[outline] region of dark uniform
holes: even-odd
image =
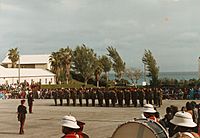
[[[60,106],[64,105],[63,104],[63,100],[64,94],[63,90],[59,90],[58,92],[58,96],[60,100]]]
[[[95,106],[96,93],[95,90],[90,90],[90,97],[92,101],[92,106]]]
[[[134,107],[137,107],[137,105],[138,93],[136,89],[132,91],[131,94],[132,102],[134,105]]]
[[[27,96],[28,103],[29,109],[29,113],[32,113],[33,101],[34,101],[32,92],[30,92]]]
[[[163,91],[159,90],[157,92],[157,101],[159,108],[162,104],[162,92]]]
[[[25,100],[21,100],[21,105],[18,106],[17,110],[18,116],[18,120],[20,123],[20,129],[19,134],[24,134],[24,130],[23,130],[26,117],[26,115],[27,111],[25,105],[24,107]]]
[[[125,103],[128,108],[130,105],[130,100],[131,94],[129,90],[125,90],[124,94],[125,98],[124,96],[125,100]]]
[[[117,93],[117,98],[119,106],[123,107],[123,102],[124,96],[123,91],[119,90]]]
[[[153,94],[152,89],[149,89],[149,103],[152,104],[153,96]]]
[[[154,105],[157,105],[157,97],[158,99],[157,94],[157,89],[154,89],[153,93],[153,97]]]
[[[107,107],[109,107],[110,101],[109,103],[110,97],[108,90],[105,90],[104,93],[104,98],[106,106]]]
[[[79,89],[77,94],[78,96],[80,106],[82,106],[83,93],[83,90],[81,89]]]
[[[150,96],[149,92],[150,94],[149,89],[145,89],[144,92],[145,94],[146,104],[149,104],[149,94]]]
[[[117,99],[116,93],[113,89],[110,93],[110,97],[111,101],[113,107],[115,107],[115,106]]]
[[[86,90],[84,93],[84,97],[86,101],[86,106],[89,106],[89,90]]]
[[[144,92],[141,88],[141,90],[139,90],[138,94],[139,98],[139,102],[141,107],[145,106],[144,105],[144,95],[145,97]]]
[[[67,105],[68,107],[70,104],[70,91],[66,89],[64,91],[64,98],[66,99]]]
[[[99,106],[102,107],[103,105],[103,101],[104,95],[102,91],[98,90],[97,93],[97,97]]]
[[[57,101],[58,95],[56,91],[54,90],[53,89],[52,94],[54,101],[56,107],[57,105]]]
[[[76,102],[77,94],[76,90],[71,90],[71,97],[73,102],[73,106],[76,106]]]

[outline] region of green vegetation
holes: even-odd
[[[70,80],[68,84],[64,83],[66,84],[62,84],[48,85],[41,85],[41,88],[46,89],[50,89],[65,88],[80,88],[85,84],[79,81],[74,80]],[[91,88],[95,87],[95,86],[91,84],[87,84],[89,85],[86,85],[86,87]]]
[[[19,59],[19,55],[18,48],[11,48],[13,49],[9,49],[8,58],[11,60],[12,64],[12,68],[16,68],[17,62]]]
[[[125,62],[123,62],[123,61],[116,49],[117,48],[114,48],[111,46],[107,48],[108,53],[109,52],[108,56],[110,56],[113,62],[112,65],[114,73],[115,71],[115,76],[117,80],[121,80],[123,77],[125,70]]]
[[[60,50],[56,52],[52,52],[52,53],[49,60],[51,64],[51,71],[56,74],[56,83],[62,82],[66,82],[68,84],[70,76],[70,72],[72,57],[72,51],[68,46],[67,48],[63,48],[59,49]]]
[[[145,50],[144,56],[143,56],[142,60],[146,68],[147,68],[148,74],[148,75],[146,76],[151,77],[151,82],[150,82],[152,86],[158,86],[158,81],[159,83],[158,79],[159,67],[157,65],[155,58],[153,56],[151,51],[149,50]]]
[[[73,68],[76,73],[80,73],[84,80],[85,85],[87,85],[88,80],[94,75],[95,71],[98,66],[97,65],[97,59],[96,54],[95,54],[93,49],[87,48],[86,45],[83,44],[82,46],[77,46],[77,47],[73,53],[73,66],[74,64]]]

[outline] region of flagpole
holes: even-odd
[[[19,54],[18,67],[18,80],[20,86],[20,56]]]

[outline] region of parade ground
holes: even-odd
[[[54,106],[54,102],[53,99],[35,99],[33,107],[33,113],[31,114],[27,113],[27,116],[25,124],[25,135],[18,135],[19,129],[19,124],[17,120],[17,115],[16,111],[18,106],[20,102],[20,99],[7,99],[5,100],[0,100],[0,138],[55,138],[59,138],[63,135],[61,131],[61,118],[66,115],[70,114],[76,117],[76,119],[82,121],[86,123],[84,130],[91,138],[110,138],[115,130],[119,125],[135,118],[140,117],[141,111],[140,107],[134,108],[136,107],[90,107],[84,107],[86,106],[80,107],[78,104],[76,107],[70,106]],[[166,107],[171,105],[175,105],[179,107],[179,109],[184,106],[187,100],[164,100],[161,108],[157,108],[161,115],[164,115]],[[25,104],[27,107],[27,102]]]

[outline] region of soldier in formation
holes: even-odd
[[[53,100],[54,98],[55,105],[57,105],[57,99],[60,99],[60,104],[62,107],[63,103],[63,98],[66,99],[66,105],[69,106],[70,104],[70,100],[72,101],[72,105],[75,106],[78,99],[80,107],[81,106],[83,106],[83,102],[85,99],[85,106],[91,106],[95,107],[96,106],[100,106],[100,107],[104,106],[108,107],[110,106],[114,107],[117,106],[122,107],[125,105],[128,107],[132,106],[136,107],[138,106],[143,107],[145,103],[146,104],[153,104],[160,107],[162,104],[163,91],[159,88],[85,88],[75,89],[77,88],[71,89],[67,88],[65,89],[61,89],[49,90],[52,94]],[[98,105],[97,105],[96,101],[98,101]],[[132,105],[131,105],[131,101],[132,101]]]

